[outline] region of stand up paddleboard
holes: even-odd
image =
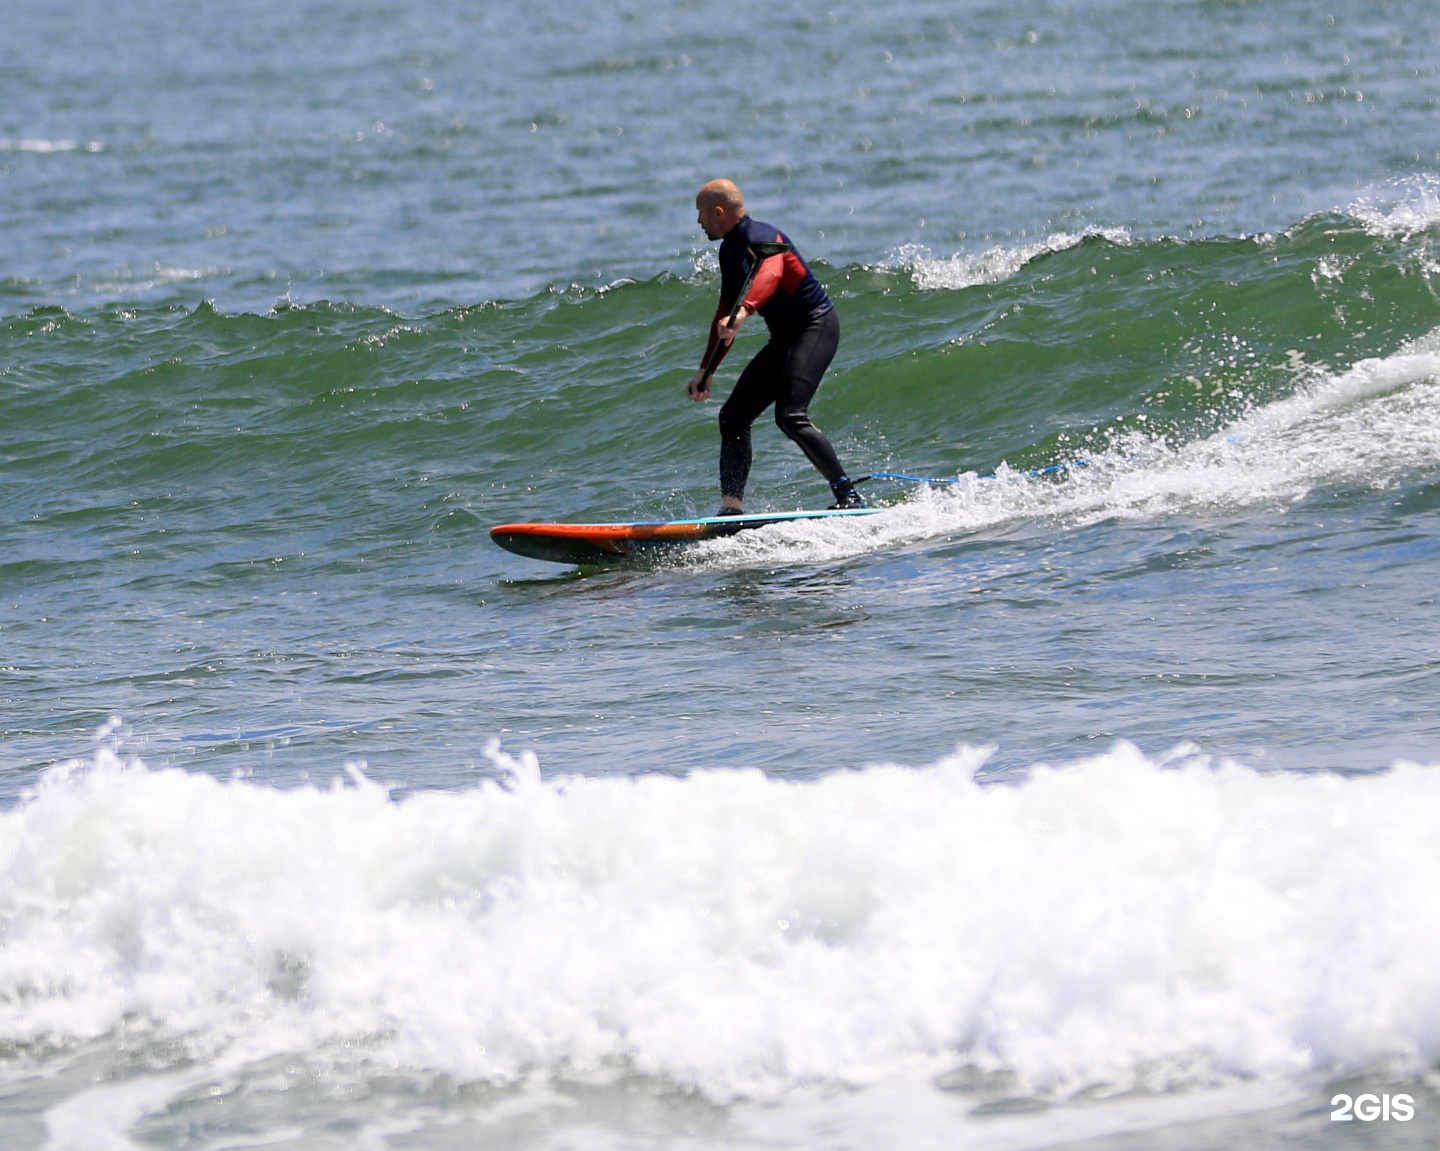
[[[671,521],[597,524],[521,523],[503,525],[491,528],[490,537],[500,546],[519,555],[550,562],[581,565],[602,562],[731,535],[769,525],[845,517],[874,515],[882,508],[860,508],[753,514]]]

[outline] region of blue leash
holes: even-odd
[[[960,482],[959,477],[949,478],[921,477],[891,472],[877,472],[856,478],[853,482],[857,484],[873,479],[885,479],[928,484],[951,484]],[[1059,472],[1074,467],[1083,467],[1088,465],[1088,461],[1081,459],[1059,463],[1025,471],[1024,475],[1039,476]],[[996,478],[992,475],[980,478],[989,479]]]

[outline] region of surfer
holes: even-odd
[[[709,239],[721,241],[718,255],[721,273],[720,302],[711,325],[703,366],[691,377],[686,391],[694,402],[709,398],[713,374],[744,322],[757,312],[765,319],[771,338],[743,370],[719,414],[721,438],[720,468],[721,506],[717,515],[740,514],[752,459],[751,424],[772,403],[777,424],[829,482],[838,508],[857,508],[865,506],[827,438],[808,418],[808,407],[839,345],[840,325],[832,301],[799,254],[775,228],[748,215],[741,190],[730,180],[717,179],[705,184],[696,197],[698,220]],[[755,270],[751,246],[758,243],[785,243],[785,252],[763,260]],[[735,305],[753,269],[754,275],[737,311]]]

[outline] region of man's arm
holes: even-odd
[[[709,398],[714,371],[727,353],[744,321],[752,313],[743,304],[736,314],[733,326],[730,320],[729,311],[722,299],[712,320],[709,339],[702,361],[702,366],[691,378],[687,385],[687,394],[692,401],[702,401]]]

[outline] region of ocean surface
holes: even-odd
[[[1422,0],[1089,0],[772,4],[261,0],[241,6],[0,0],[0,1145],[8,1151],[813,1149],[1175,1151],[1436,1147],[1440,1129],[1440,17]],[[573,570],[500,551],[487,529],[516,519],[619,520],[708,515],[717,503],[715,406],[685,400],[719,282],[692,200],[712,176],[734,177],[754,214],[791,234],[837,301],[845,336],[811,412],[853,473],[903,472],[863,488],[882,515],[752,532],[655,560]],[[748,511],[824,507],[829,489],[765,417],[758,425]],[[720,374],[718,398],[763,338],[753,325]]]

